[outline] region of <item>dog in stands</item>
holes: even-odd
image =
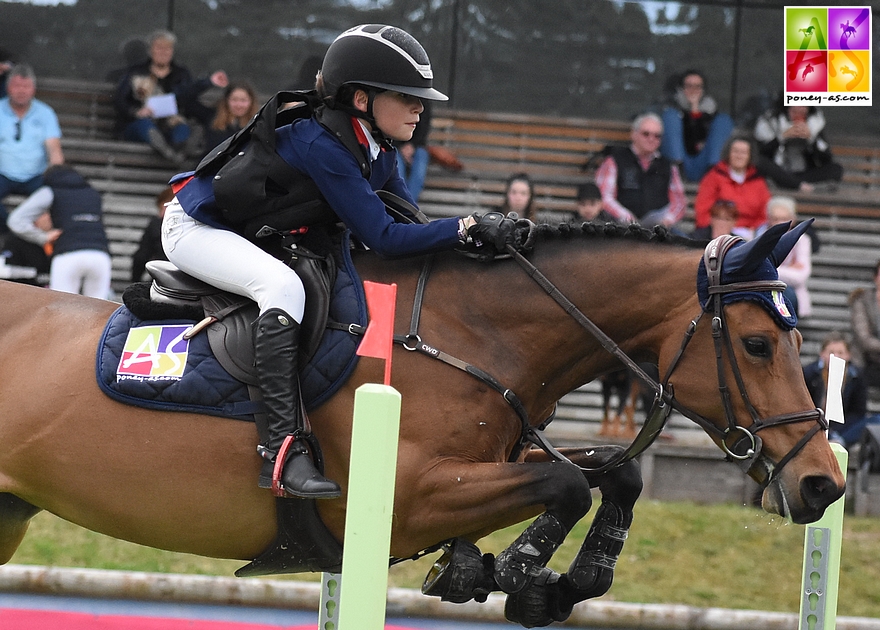
[[[628,369],[622,369],[617,371],[603,375],[600,379],[602,386],[603,408],[603,417],[599,435],[609,437],[617,437],[629,439],[635,438],[636,432],[634,417],[635,413],[636,401],[640,392],[640,386],[639,382]],[[618,403],[612,408],[612,399]]]

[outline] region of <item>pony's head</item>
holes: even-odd
[[[722,449],[763,488],[762,504],[767,511],[789,516],[796,522],[812,522],[821,516],[826,508],[844,492],[844,481],[824,433],[827,426],[821,411],[815,409],[803,378],[799,354],[802,338],[795,328],[797,321],[792,304],[782,295],[786,285],[778,281],[777,267],[788,255],[810,223],[804,222],[789,231],[789,223],[774,226],[752,241],[746,242],[731,236],[711,241],[697,272],[697,295],[703,311],[691,344],[669,378],[677,399],[683,406],[683,412],[699,423]]]

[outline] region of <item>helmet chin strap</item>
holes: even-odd
[[[391,139],[385,135],[376,123],[373,110],[374,101],[376,96],[387,90],[361,88],[368,95],[367,108],[365,112],[353,106],[340,104],[333,99],[326,99],[325,102],[330,108],[340,110],[369,123],[371,130],[371,134],[378,143],[387,147],[391,146]]]

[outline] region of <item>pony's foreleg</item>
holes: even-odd
[[[443,521],[431,520],[430,531],[444,531],[457,538],[445,546],[443,555],[436,561],[423,586],[423,593],[453,602],[484,601],[489,592],[505,588],[521,589],[538,580],[553,582],[560,576],[543,568],[571,527],[589,511],[592,501],[589,482],[575,466],[546,462],[538,464],[473,464],[437,467],[431,470],[430,485],[435,490],[432,495],[419,495],[429,504],[447,506],[435,514]],[[498,560],[490,554],[484,554],[471,542],[490,532],[531,517],[542,514]],[[451,473],[457,481],[448,495],[449,484],[435,481],[448,479]],[[468,529],[460,530],[461,524],[469,524]],[[495,580],[501,574],[500,586]]]
[[[537,625],[567,619],[575,603],[604,594],[611,587],[613,572],[633,518],[633,507],[641,492],[642,482],[638,463],[632,460],[601,475],[586,477],[592,487],[598,487],[602,495],[602,501],[584,543],[565,574],[561,576],[544,576],[547,587],[536,580],[524,591],[509,599],[505,610],[508,620]],[[580,466],[595,468],[609,461],[623,449],[617,445],[582,449],[561,449],[564,455]],[[541,451],[531,450],[526,461],[544,461],[549,457]]]
[[[603,595],[611,587],[615,567],[633,521],[633,507],[641,492],[642,484],[639,464],[633,459],[591,481],[591,485],[598,487],[602,495],[602,500],[586,538],[568,570],[559,583],[562,608],[566,609],[578,602]]]
[[[7,493],[0,493],[0,565],[7,563],[12,557],[22,540],[27,530],[30,519],[41,510],[14,495]]]

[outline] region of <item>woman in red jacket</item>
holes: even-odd
[[[734,202],[737,212],[737,220],[736,227],[752,230],[762,225],[766,220],[766,205],[771,196],[765,180],[758,174],[753,162],[755,153],[750,139],[740,135],[734,135],[729,139],[722,152],[722,158],[701,180],[695,201],[695,223],[697,228],[708,226],[710,222],[710,210],[717,201]]]

